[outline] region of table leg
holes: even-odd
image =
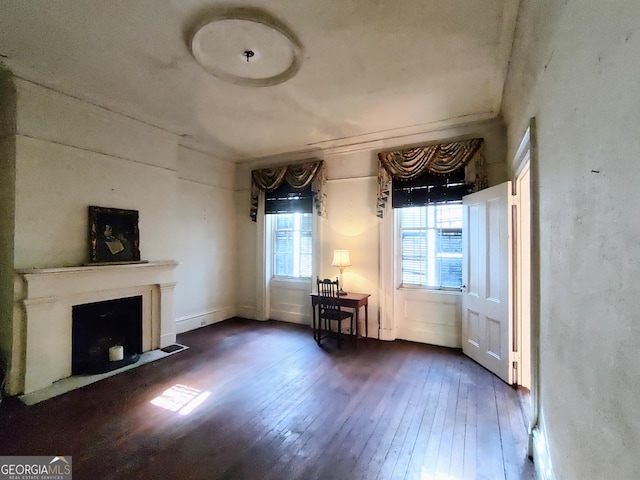
[[[365,311],[365,338],[368,339],[368,303],[365,303],[364,307]]]
[[[316,327],[316,305],[312,305],[312,328],[314,340],[316,340],[317,343],[318,341],[318,335],[319,337]]]
[[[359,335],[360,337],[359,317],[359,308],[357,305],[355,309],[355,331],[356,329],[355,336],[355,342],[357,346]]]

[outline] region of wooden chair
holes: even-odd
[[[353,313],[349,311],[342,310],[339,293],[340,290],[338,278],[334,281],[327,279],[321,280],[318,276],[317,280],[318,298],[318,330],[316,334],[316,340],[319,346],[323,339],[329,337],[336,338],[339,349],[343,341],[342,324],[344,320],[350,319],[350,334],[354,334]],[[334,323],[338,328],[334,331],[332,326]]]

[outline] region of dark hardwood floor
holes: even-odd
[[[407,342],[360,341],[357,347],[347,342],[340,351],[330,343],[320,349],[314,342],[309,328],[292,324],[233,319],[178,336],[190,349],[27,408],[12,397],[0,404],[0,455],[72,455],[74,479],[398,479],[439,480],[482,479],[533,479],[533,468],[526,456],[526,432],[517,392],[457,351]],[[186,416],[150,403],[177,383],[210,395]]]

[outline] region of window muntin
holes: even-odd
[[[401,286],[417,286],[438,289],[458,289],[462,285],[462,205],[458,203],[453,204],[449,203],[396,209],[398,215],[400,254],[400,280]]]
[[[273,233],[273,277],[310,278],[312,274],[312,213],[281,213],[272,215]]]

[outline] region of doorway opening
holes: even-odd
[[[539,352],[538,348],[539,336],[539,314],[537,301],[539,289],[538,268],[539,262],[537,246],[536,211],[535,167],[532,150],[535,121],[533,118],[529,127],[524,134],[513,161],[514,169],[514,193],[518,198],[515,214],[514,237],[514,262],[515,266],[514,287],[514,341],[518,349],[519,366],[518,387],[521,394],[521,404],[528,428],[530,437],[529,454],[532,455],[532,432],[536,428],[538,413],[538,397],[539,393],[538,372]]]
[[[531,387],[531,247],[530,178],[529,158],[527,153],[526,163],[522,167],[514,182],[518,203],[515,226],[515,248],[516,252],[515,259],[516,264],[515,273],[516,294],[515,299],[515,330],[518,349],[520,356],[520,365],[518,379],[518,384],[530,391]]]

